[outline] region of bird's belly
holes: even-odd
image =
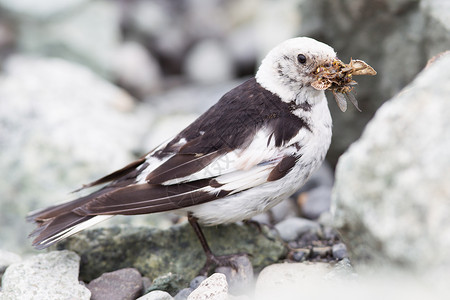
[[[288,174],[280,179],[262,184],[244,191],[226,197],[184,209],[182,210],[192,212],[194,216],[198,218],[201,223],[207,225],[214,225],[239,221],[250,218],[258,214],[263,213],[291,195],[301,187],[307,180],[311,174],[320,166],[323,161],[330,144],[331,138],[331,126],[321,126],[321,128],[314,130],[306,145],[299,150],[300,158]]]

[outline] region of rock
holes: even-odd
[[[142,99],[151,93],[161,89],[161,71],[157,60],[140,44],[136,42],[126,42],[120,46],[115,55],[114,64],[114,77],[118,83],[139,98]]]
[[[187,55],[185,65],[185,71],[189,79],[198,84],[212,84],[230,80],[234,74],[234,66],[230,55],[220,43],[214,40],[208,40],[197,43],[194,47]]]
[[[190,294],[191,294],[194,289],[190,288],[185,288],[181,290],[175,295],[174,300],[186,300]]]
[[[183,275],[170,273],[169,271],[169,273],[159,276],[153,280],[152,284],[151,285],[146,291],[147,292],[155,290],[163,290],[171,294],[175,294],[175,293],[183,288],[186,284],[186,279]]]
[[[408,86],[398,95],[383,105],[369,124],[361,137],[341,158],[337,167],[336,182],[333,197],[335,223],[348,249],[351,260],[358,267],[367,264],[372,269],[376,266],[392,266],[408,272],[415,271],[422,273],[438,268],[450,269],[450,228],[449,224],[450,206],[450,157],[447,152],[450,147],[450,100],[450,55],[445,55],[425,70]]]
[[[276,228],[281,238],[285,241],[291,241],[295,240],[302,235],[308,232],[314,232],[319,231],[320,227],[318,223],[306,219],[298,218],[289,218],[275,225],[275,229]]]
[[[74,253],[70,251],[55,251],[47,253],[33,256],[21,262],[10,265],[3,276],[2,281],[2,287],[3,299],[84,299],[89,300],[91,295],[90,291],[78,282],[78,275],[80,258]]]
[[[90,1],[80,0],[72,0],[68,2],[86,2],[81,5],[77,4],[77,8],[65,11],[63,15],[65,17],[58,16],[54,18],[28,18],[24,21],[18,22],[17,44],[19,49],[24,52],[36,55],[59,57],[86,65],[99,74],[107,78],[111,78],[113,74],[113,60],[121,39],[119,26],[120,18],[120,13],[118,5],[113,2],[105,0]]]
[[[155,290],[148,293],[141,297],[137,298],[137,300],[173,300],[174,298],[168,293],[164,291],[156,290]]]
[[[0,282],[3,275],[8,266],[9,266],[14,263],[20,262],[21,261],[21,257],[18,255],[14,253],[0,249]]]
[[[155,228],[141,227],[118,226],[109,228],[102,228],[84,231],[58,244],[58,249],[71,249],[79,254],[82,258],[80,276],[84,281],[89,281],[105,272],[127,267],[133,267],[139,270],[142,275],[153,278],[172,272],[174,274],[182,274],[184,287],[188,285],[190,279],[194,278],[205,262],[205,256],[198,240],[190,226],[186,224],[177,225],[165,230]],[[286,250],[282,242],[275,234],[264,228],[261,234],[256,227],[234,224],[209,227],[203,227],[204,233],[214,253],[218,255],[238,253],[249,253],[253,268],[257,271],[269,264],[276,262],[285,256]]]
[[[193,280],[192,279],[189,285],[189,287],[193,290],[197,288],[201,283],[202,282],[208,277],[201,275],[200,276],[196,276]]]
[[[331,187],[321,186],[304,193],[300,194],[298,201],[300,205],[301,215],[306,218],[314,220],[319,218],[321,214],[330,210],[331,198]]]
[[[146,106],[136,105],[130,96],[116,87],[106,82],[84,67],[58,59],[49,59],[13,56],[3,66],[3,72],[0,77],[0,142],[2,150],[0,157],[0,170],[7,175],[0,183],[2,194],[0,201],[0,238],[3,247],[19,253],[30,250],[29,242],[26,238],[33,226],[24,222],[24,216],[31,210],[72,199],[76,196],[68,193],[86,183],[124,166],[135,158],[134,152],[138,150],[152,120],[153,111]]]
[[[216,268],[215,272],[224,274],[226,277],[228,285],[228,289],[231,294],[240,294],[244,293],[250,289],[254,282],[254,277],[252,265],[248,257],[246,256],[239,256],[232,259],[237,267],[237,270],[231,267],[224,267],[224,266]]]
[[[300,35],[315,37],[333,46],[340,58],[347,62],[351,57],[361,59],[367,62],[378,71],[379,76],[364,78],[357,78],[358,85],[355,89],[363,113],[359,113],[354,109],[349,109],[345,114],[341,113],[335,104],[333,98],[329,92],[329,104],[333,118],[333,142],[327,157],[333,166],[339,157],[353,141],[359,137],[365,125],[373,116],[377,108],[386,100],[394,96],[418,74],[428,59],[438,53],[450,48],[450,34],[448,1],[442,0],[401,0],[397,1],[385,0],[377,1],[365,0],[356,2],[351,0],[336,1],[321,0],[317,1],[299,1],[299,8],[301,24],[299,27]]]
[[[267,267],[261,271],[257,280],[255,288],[255,299],[298,299],[298,295],[316,295],[312,298],[319,299],[327,299],[318,296],[319,291],[331,288],[337,283],[347,278],[342,274],[342,277],[330,276],[328,275],[335,270],[332,264],[316,262],[315,263],[307,262],[303,263],[294,263],[274,264]]]
[[[214,273],[200,284],[200,286],[196,289],[189,295],[188,300],[205,300],[209,299],[222,300],[228,300],[228,286],[225,275],[218,273]]]
[[[311,252],[311,256],[314,258],[318,257],[320,258],[324,258],[330,255],[332,250],[331,247],[325,246],[323,247],[313,247]]]
[[[38,5],[33,5],[36,3],[31,0],[0,0],[0,8],[5,10],[12,14],[22,18],[34,18],[42,21],[43,20],[50,18],[73,11],[89,1],[87,0],[73,0],[63,1],[53,0],[42,2]]]
[[[343,259],[348,257],[347,248],[344,243],[339,243],[332,246],[332,254],[334,258],[339,259]]]
[[[143,287],[141,275],[136,269],[130,268],[124,268],[126,269],[117,270],[109,273],[105,273],[90,282],[87,287],[91,292],[91,300],[105,300],[114,299],[133,300],[141,295]]]

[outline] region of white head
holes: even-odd
[[[266,89],[277,95],[284,101],[288,102],[296,99],[298,95],[307,89],[315,93],[325,93],[310,86],[315,79],[313,72],[320,66],[330,64],[337,58],[334,49],[327,45],[310,38],[304,37],[299,37],[285,41],[270,51],[263,60],[256,75],[257,82]]]

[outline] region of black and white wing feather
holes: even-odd
[[[38,227],[31,235],[36,237],[32,244],[37,248],[44,248],[91,225],[117,214],[130,215],[176,210],[208,202],[229,196],[283,177],[290,171],[299,158],[296,154],[300,146],[295,139],[301,131],[310,130],[306,121],[292,113],[296,105],[283,102],[275,95],[261,87],[253,78],[223,96],[220,101],[169,142],[159,147],[145,156],[123,168],[83,187],[88,187],[109,182],[106,186],[91,194],[63,204],[29,214],[28,219],[37,223]]]

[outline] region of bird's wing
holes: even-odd
[[[217,151],[196,157],[196,155],[176,154],[147,175],[146,179],[98,196],[73,211],[80,215],[112,215],[117,214],[132,215],[174,210],[200,204],[234,194],[265,183],[265,182],[277,180],[285,176],[294,165],[298,157],[294,155],[294,146],[276,147],[274,141],[270,141],[270,135],[264,129],[254,136],[251,143],[244,149],[237,149],[229,151]]]

